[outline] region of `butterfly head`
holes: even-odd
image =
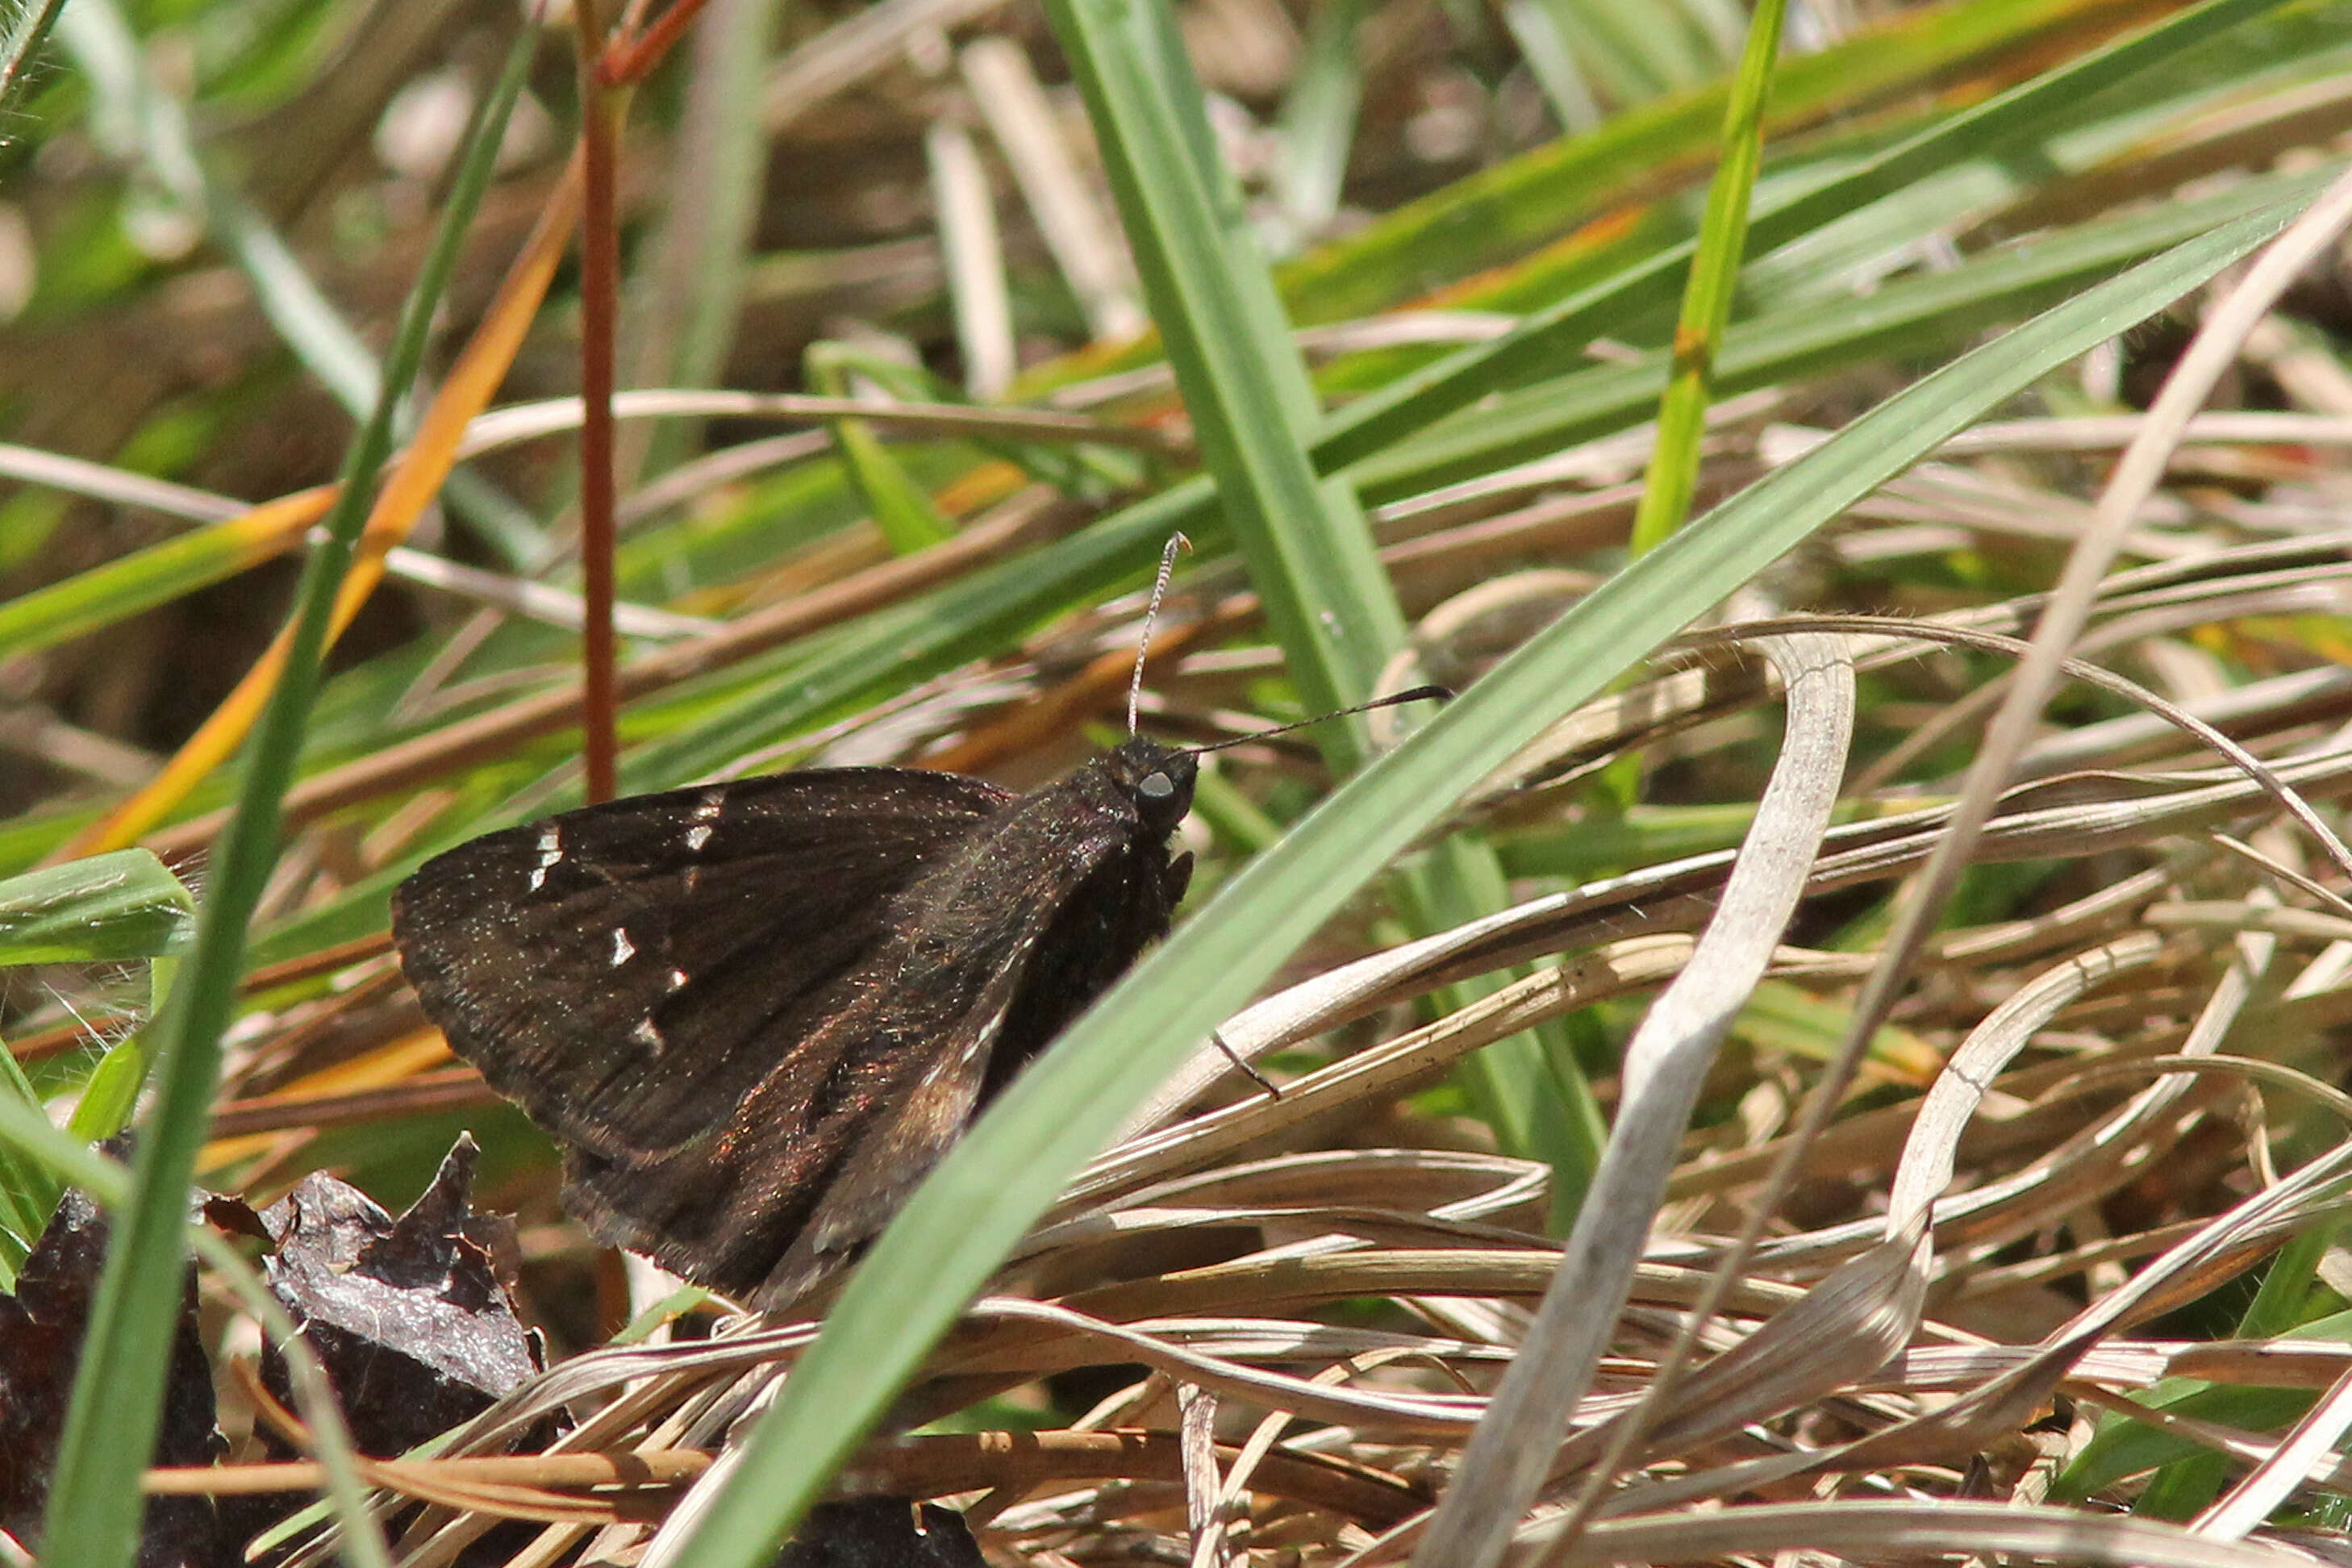
[[[1139,736],[1123,742],[1104,759],[1104,766],[1114,784],[1136,806],[1147,827],[1161,833],[1171,833],[1192,805],[1197,774],[1197,758],[1192,752],[1170,747]]]

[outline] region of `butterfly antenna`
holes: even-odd
[[[1143,621],[1127,704],[1127,720],[1129,735],[1134,736],[1138,728],[1140,693],[1150,636],[1169,584],[1179,550],[1190,549],[1189,540],[1179,531],[1172,534],[1167,542]]]
[[[1421,700],[1450,700],[1454,694],[1450,689],[1438,685],[1425,685],[1301,721],[1232,738],[1225,741],[1185,749],[1191,755],[1202,755],[1288,732],[1334,719]]]

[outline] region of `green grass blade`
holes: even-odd
[[[1762,158],[1762,116],[1781,32],[1783,0],[1760,0],[1751,22],[1748,46],[1735,79],[1724,132],[1722,157],[1710,188],[1673,344],[1674,374],[1659,411],[1657,439],[1632,531],[1633,552],[1645,553],[1680,526],[1686,516],[1698,467],[1706,414],[1713,395],[1713,363],[1732,310],[1744,252],[1750,199]]]
[[[1403,622],[1373,553],[1368,530],[1345,488],[1322,486],[1303,456],[1299,436],[1315,419],[1314,398],[1237,194],[1217,160],[1205,118],[1163,7],[1066,0],[1048,8],[1082,90],[1139,268],[1210,472],[1302,700],[1313,710],[1341,707],[1363,695],[1403,633]],[[1361,731],[1333,724],[1316,737],[1336,762],[1353,759]]]
[[[2289,215],[2275,211],[2230,224],[2091,289],[1916,383],[1815,449],[1676,534],[1518,650],[1406,742],[1352,778],[1276,847],[1244,868],[1204,909],[1091,1010],[992,1106],[877,1242],[750,1441],[741,1464],[683,1551],[697,1568],[757,1568],[1024,1228],[1176,1062],[1387,860],[1431,827],[1526,739],[1599,691],[1648,651],[1890,476],[2035,380],[2192,289],[2277,230]]]
[[[1213,140],[1166,6],[1122,7],[1066,0],[1050,11],[1081,83],[1150,302],[1221,501],[1285,657],[1285,668],[1310,713],[1361,700],[1404,637],[1404,621],[1351,484],[1318,479],[1304,455],[1317,418],[1311,386],[1237,191],[1213,152]],[[1554,1064],[1570,1058],[1525,1036],[1500,1042],[1469,1067],[1477,1101],[1511,1152],[1537,1153],[1558,1165],[1562,1191],[1580,1191],[1601,1132],[1589,1093],[1570,1072],[1567,1093]],[[1409,919],[1424,932],[1497,907],[1505,883],[1490,848],[1459,838],[1432,854],[1396,887]],[[1334,722],[1315,734],[1337,773],[1363,761],[1361,729]],[[1441,1005],[1459,1007],[1509,976],[1449,987]]]
[[[230,519],[142,549],[0,605],[0,659],[32,653],[110,626],[242,572],[277,551],[257,545],[255,530],[243,519]]]
[[[14,1058],[0,1045],[0,1233],[1,1289],[12,1290],[20,1264],[46,1226],[67,1183],[79,1184],[110,1207],[121,1202],[128,1189],[121,1166],[56,1127]]]
[[[1593,84],[1586,79],[1581,52],[1573,46],[1574,32],[1562,0],[1505,0],[1497,14],[1562,129],[1571,135],[1586,135],[1606,125],[1608,118]]]
[[[841,417],[828,422],[837,450],[853,482],[866,500],[875,522],[894,552],[906,555],[947,539],[954,531],[931,502],[929,495],[893,457],[867,420]],[[811,388],[828,395],[845,397],[856,395],[850,374],[865,357],[849,345],[821,342],[811,344],[803,358]]]
[[[2253,1300],[2242,1313],[2231,1338],[2256,1342],[2293,1332],[2315,1288],[2331,1303],[2337,1299],[2317,1277],[2323,1259],[2335,1246],[2341,1225],[2324,1225],[2291,1237],[2263,1271]],[[2134,1502],[2132,1511],[2146,1517],[2189,1521],[2210,1506],[2229,1481],[2234,1467],[2222,1454],[2201,1449],[2163,1467]],[[2110,1423],[2123,1419],[2110,1415]]]
[[[142,1504],[137,1478],[152,1446],[166,1359],[180,1309],[186,1194],[207,1125],[224,1030],[233,1013],[248,925],[277,858],[281,796],[293,777],[326,641],[334,594],[350,564],[370,501],[364,479],[382,465],[392,446],[394,407],[382,396],[346,456],[340,498],[306,563],[297,595],[291,657],[248,747],[238,806],[224,835],[199,913],[194,951],[155,1030],[159,1085],[134,1163],[132,1193],[113,1230],[55,1468],[40,1555],[83,1568],[118,1568],[132,1560]],[[507,114],[519,94],[532,40],[526,29],[467,151],[430,251],[397,327],[384,385],[404,387],[417,372],[433,317],[488,177]]]
[[[2208,0],[2207,4],[2122,39],[1950,118],[1837,177],[1759,210],[1750,221],[1747,253],[1759,256],[1941,170],[1987,155],[2035,133],[2084,98],[2146,71],[2225,30],[2280,6],[2284,0]],[[1695,250],[1695,241],[1666,250],[1646,263],[1528,316],[1514,331],[1495,342],[1457,353],[1352,405],[1337,416],[1315,450],[1318,466],[1328,471],[1377,453],[1399,438],[1493,392],[1575,365],[1588,341],[1619,331],[1622,322],[1670,306]]]
[[[1284,102],[1277,126],[1280,152],[1272,179],[1283,215],[1297,234],[1311,236],[1329,223],[1338,212],[1348,158],[1354,141],[1363,84],[1357,51],[1358,30],[1370,10],[1369,0],[1328,0],[1312,10],[1300,68]]]
[[[0,1291],[13,1292],[23,1264],[49,1218],[63,1190],[63,1184],[43,1163],[0,1140]],[[0,1042],[0,1100],[46,1121],[47,1115],[38,1095],[10,1052]]]
[[[134,848],[92,857],[0,880],[0,965],[63,963],[113,963],[156,957],[185,939],[193,900],[187,889],[150,850]]]

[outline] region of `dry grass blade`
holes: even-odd
[[[1622,1300],[1715,1049],[1763,971],[1801,895],[1841,781],[1853,720],[1853,674],[1840,644],[1830,638],[1793,637],[1766,645],[1785,677],[1790,710],[1786,741],[1748,841],[1688,968],[1658,997],[1627,1050],[1624,1100],[1554,1282],[1414,1555],[1423,1563],[1491,1563],[1540,1486],[1558,1440],[1612,1331],[1614,1313],[1602,1308]]]
[[[2352,1429],[2352,1372],[2337,1382],[2262,1463],[2227,1497],[2195,1521],[2194,1529],[2214,1539],[2242,1540],[2260,1525],[2324,1464],[2340,1485],[2344,1477],[2333,1452],[2347,1429]]]
[[[1192,1568],[1223,1568],[1231,1560],[1231,1550],[1224,1539],[1219,1503],[1225,1489],[1218,1473],[1214,1437],[1217,1405],[1213,1394],[1192,1383],[1178,1384],[1179,1438],[1185,1492],[1187,1522],[1193,1544]]]
[[[958,60],[973,102],[1003,153],[1045,242],[1087,317],[1093,337],[1118,342],[1139,333],[1149,322],[1137,300],[1132,262],[1116,228],[1084,180],[1026,55],[1007,38],[983,37],[965,47]]]

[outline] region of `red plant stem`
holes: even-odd
[[[630,85],[643,79],[666,57],[703,7],[704,0],[679,0],[648,29],[630,37],[627,30],[606,49],[596,71],[597,80],[608,86]]]
[[[616,789],[616,646],[613,625],[615,510],[612,395],[614,389],[618,258],[615,195],[618,131],[617,93],[600,82],[601,25],[591,0],[575,0],[574,14],[578,24],[583,171],[581,387],[584,408],[581,434],[581,547],[583,568],[583,736],[585,799],[591,803],[611,799]]]

